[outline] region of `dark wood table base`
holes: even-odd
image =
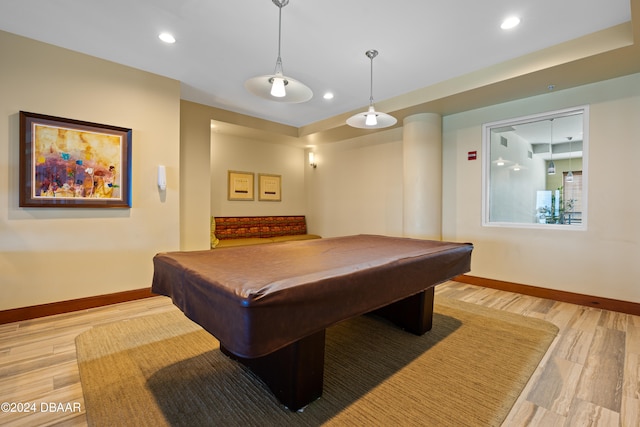
[[[434,298],[434,287],[430,287],[429,289],[376,310],[372,311],[371,314],[377,315],[385,318],[401,328],[410,332],[416,335],[422,335],[432,329],[433,310]]]
[[[279,401],[291,411],[297,411],[322,396],[323,383],[325,337],[325,329],[317,333],[299,340],[281,349],[267,355],[255,358],[244,358],[236,356],[221,345],[220,349],[224,354],[246,366],[264,382]]]
[[[221,345],[220,349],[224,354],[246,366],[264,382],[279,401],[287,408],[292,411],[298,411],[317,399],[322,395],[323,387],[325,337],[325,329],[317,333],[299,340],[281,349],[262,357],[254,358],[244,358],[236,356]],[[434,293],[434,286],[426,290],[372,312],[374,314],[383,317],[402,328],[417,335],[422,335],[432,328]]]

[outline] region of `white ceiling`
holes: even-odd
[[[277,55],[278,9],[270,0],[27,0],[1,0],[0,5],[0,29],[6,31],[179,80],[184,99],[296,127],[307,125],[344,113],[365,109],[368,103],[370,62],[364,51],[374,48],[381,53],[374,61],[374,97],[376,102],[410,92],[631,20],[630,0],[405,0],[397,2],[378,0],[292,0],[282,10],[282,57],[285,74],[307,84],[314,92],[313,100],[303,104],[282,104],[255,97],[245,90],[244,83],[248,78],[273,72]],[[500,22],[509,15],[518,15],[522,20],[521,25],[510,31],[500,30]],[[157,37],[161,31],[171,32],[178,41],[172,45],[163,44]],[[325,91],[332,91],[336,96],[330,101],[322,99]]]

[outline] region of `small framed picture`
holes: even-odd
[[[281,175],[265,174],[259,174],[259,201],[281,201]]]
[[[233,171],[229,170],[228,173],[228,200],[233,201],[250,201],[254,200],[254,173],[250,172]]]

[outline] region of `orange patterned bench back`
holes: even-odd
[[[283,236],[307,234],[306,220],[304,215],[300,216],[263,216],[241,217],[215,217],[215,234],[218,239],[259,238],[267,238]]]

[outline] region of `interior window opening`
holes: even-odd
[[[586,192],[588,133],[588,106],[581,107],[490,123],[483,125],[483,148],[484,152],[483,175],[483,225],[494,225],[539,227],[586,228]]]

